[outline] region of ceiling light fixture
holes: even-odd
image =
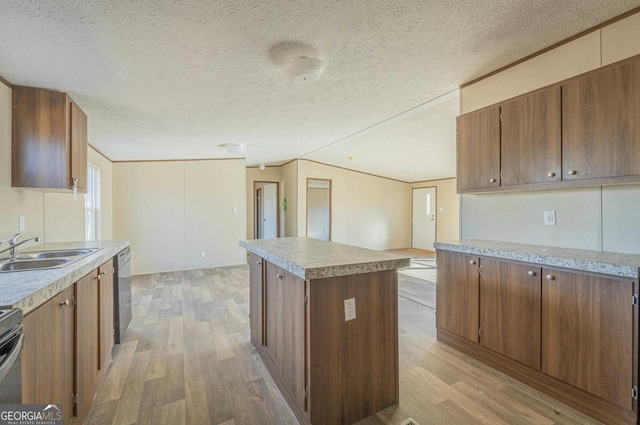
[[[247,146],[243,143],[223,143],[218,146],[223,148],[228,152],[234,154],[240,154],[246,151]]]
[[[285,77],[297,85],[305,85],[310,84],[318,80],[323,73],[325,64],[322,59],[310,57],[295,57],[290,59],[289,63],[285,65],[283,72]]]

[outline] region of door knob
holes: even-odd
[[[567,172],[569,173],[567,174],[571,175],[575,175],[577,174],[577,170],[571,170]]]
[[[530,277],[536,276],[536,272],[534,271],[528,271],[528,276],[532,276]]]
[[[546,274],[546,279],[549,280],[555,280],[555,276],[551,275],[552,274],[548,274],[547,276]]]
[[[471,265],[475,265],[476,263],[476,261],[474,260],[470,260],[469,263]]]
[[[492,183],[496,182],[496,179],[495,178],[491,178],[488,180]]]
[[[554,172],[550,172],[546,175],[549,177],[555,177],[556,175],[556,173]]]

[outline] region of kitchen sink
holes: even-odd
[[[26,258],[38,259],[57,258],[72,257],[83,256],[88,254],[96,250],[96,248],[92,249],[75,249],[55,250],[26,253],[19,254],[18,257],[19,259]]]
[[[79,248],[77,249],[65,249],[27,252],[19,253],[13,262],[8,258],[0,259],[0,272],[25,271],[62,267],[74,262],[98,250],[98,248]]]
[[[13,262],[6,260],[0,264],[0,271],[21,271],[42,269],[60,267],[72,261],[72,258],[51,258],[49,259],[17,259]]]

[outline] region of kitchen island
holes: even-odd
[[[351,424],[398,403],[399,384],[398,361],[398,324],[397,269],[410,265],[410,258],[311,238],[287,238],[241,241],[240,245],[249,251],[250,275],[250,316],[251,340],[298,419],[304,424]]]
[[[436,297],[437,319],[437,339],[562,401],[608,424],[638,424],[638,301],[640,269],[640,256],[634,255],[480,240],[466,240],[449,243],[434,243],[437,254],[437,286]]]

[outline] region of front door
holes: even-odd
[[[430,187],[424,188],[413,189],[412,235],[412,248],[434,251],[433,243],[435,242],[436,230],[436,187]]]

